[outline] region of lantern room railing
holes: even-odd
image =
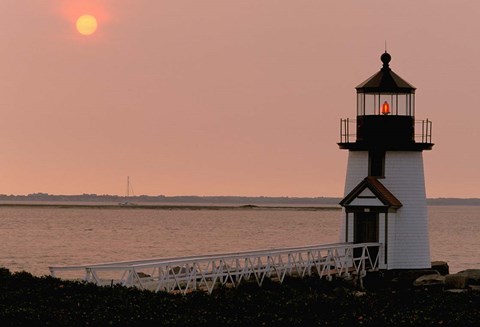
[[[432,121],[425,119],[427,120],[415,121],[415,142],[420,143],[432,143]],[[421,131],[418,134],[417,131]]]
[[[432,121],[427,119],[425,120],[415,120],[414,122],[415,126],[414,131],[415,129],[414,139],[415,143],[430,144],[432,143]],[[346,118],[340,120],[340,143],[355,143],[357,138],[357,120],[355,119]]]
[[[352,143],[356,141],[356,120],[354,119],[347,118],[345,119],[341,119],[340,122],[340,143]],[[353,140],[352,142],[349,140]]]

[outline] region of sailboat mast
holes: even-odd
[[[135,193],[134,192],[133,187],[130,183],[130,179],[128,175],[127,178],[127,183],[126,188],[127,186],[125,197],[125,201],[118,204],[121,206],[122,206],[136,205],[128,201],[131,196],[135,197]]]

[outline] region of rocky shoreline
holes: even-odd
[[[366,281],[370,288],[383,288],[408,287],[431,289],[436,289],[454,293],[473,291],[480,291],[480,269],[469,269],[452,274],[449,273],[449,267],[447,263],[442,261],[434,261],[431,269],[400,270],[390,271],[383,271],[366,274]]]

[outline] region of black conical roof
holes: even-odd
[[[383,62],[383,66],[381,70],[362,83],[356,87],[358,93],[381,93],[385,92],[402,93],[414,93],[416,88],[396,74],[389,68],[389,64],[391,57],[386,51],[381,57],[381,61]]]

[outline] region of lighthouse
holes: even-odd
[[[416,121],[415,94],[416,88],[391,70],[390,65],[391,55],[385,51],[380,58],[383,65],[381,70],[356,87],[357,99],[356,119],[341,119],[339,149],[348,150],[348,160],[345,184],[344,197],[340,203],[342,207],[342,222],[340,230],[340,238],[342,242],[357,243],[380,243],[379,269],[419,269],[431,267],[428,230],[428,221],[423,160],[423,151],[432,149],[433,145],[431,139],[432,123],[428,119]],[[377,248],[372,248],[370,255],[376,255]]]

